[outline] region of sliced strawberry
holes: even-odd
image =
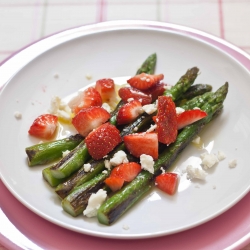
[[[158,99],[158,111],[157,115],[156,120],[157,127],[156,130],[158,134],[158,138],[159,142],[163,143],[168,145],[175,141],[177,136],[177,116],[175,107],[175,103],[173,101],[171,97],[165,96],[160,96]]]
[[[110,115],[104,108],[100,107],[91,107],[82,110],[79,112],[77,114],[72,120],[72,123],[78,132],[80,134],[85,137],[94,129],[95,129],[107,121],[110,117]]]
[[[30,135],[41,138],[46,139],[51,139],[55,133],[58,123],[58,117],[54,115],[50,114],[44,114],[42,115],[41,115],[35,119],[28,132]]]
[[[156,177],[155,181],[156,187],[157,187],[161,190],[170,195],[173,195],[176,191],[178,184],[178,175],[174,173],[164,173]]]
[[[156,99],[157,101],[158,96],[164,95],[163,94],[166,89],[167,84],[159,82],[160,83],[158,83],[150,88],[146,90],[143,90],[143,92],[147,95],[151,95],[152,101],[153,103]]]
[[[164,76],[163,74],[155,75],[151,75],[144,73],[142,73],[133,77],[126,81],[131,85],[129,86],[131,86],[137,89],[142,90],[146,90],[150,88],[155,85],[164,78]]]
[[[128,102],[128,99],[133,98],[135,100],[136,100],[140,101],[142,105],[150,104],[152,101],[152,96],[151,98],[150,93],[148,94],[146,94],[141,91],[131,87],[123,87],[119,89],[118,93],[121,98],[125,103]]]
[[[141,165],[135,162],[127,162],[129,163],[124,163],[119,165],[112,170],[110,176],[114,176],[119,177],[123,179],[125,180],[123,181],[129,182],[133,180],[141,171]]]
[[[204,111],[197,109],[193,109],[195,110],[187,110],[177,115],[178,130],[197,121],[207,116],[207,113]]]
[[[81,110],[87,108],[95,106],[102,106],[102,100],[101,96],[97,90],[93,87],[90,87],[85,90],[80,92],[79,92],[77,96],[68,103],[70,104],[68,104],[72,111],[73,112],[76,114]]]
[[[122,188],[122,187],[124,183],[124,179],[121,178],[116,176],[111,176],[107,178],[104,181],[107,186],[109,186],[110,189],[114,192]]]
[[[103,102],[108,102],[116,97],[115,86],[113,79],[107,78],[103,78],[105,79],[101,79],[97,81],[96,82],[95,89],[100,93]]]
[[[85,138],[85,142],[87,146],[89,154],[96,160],[98,160],[104,157],[105,156],[117,146],[122,140],[121,135],[120,137],[120,132],[115,126],[110,124],[111,123],[105,123],[100,126],[96,129],[89,133],[87,137]]]
[[[138,158],[143,154],[149,155],[153,157],[153,159],[157,159],[158,157],[158,141],[157,134],[155,133],[135,133],[133,134],[127,135],[123,137],[124,143],[129,152],[133,155]]]
[[[128,124],[135,120],[142,112],[142,107],[141,103],[137,100],[133,100],[133,101],[127,103],[122,106],[119,110],[117,116],[117,124],[120,125],[124,124]]]

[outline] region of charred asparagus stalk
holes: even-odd
[[[197,122],[184,128],[178,135],[176,141],[173,143],[162,152],[157,160],[154,165],[154,175],[146,171],[142,171],[135,179],[115,194],[110,198],[99,208],[98,213],[98,218],[99,222],[106,225],[110,225],[114,222],[121,216],[139,200],[145,193],[145,189],[149,189],[155,176],[159,174],[162,166],[166,171],[174,161],[179,154],[192,140],[206,124],[210,122],[213,116],[218,112],[220,112],[223,106],[223,102],[226,97],[228,90],[228,83],[224,84],[217,92],[218,95],[207,103],[203,105],[201,109],[207,112],[208,116]]]
[[[62,154],[64,151],[71,150],[77,146],[80,142],[82,142],[83,138],[81,135],[77,134],[66,138],[54,141],[37,144],[26,148],[25,150],[28,158],[29,166],[33,166],[37,165],[46,164],[56,160],[62,157]]]

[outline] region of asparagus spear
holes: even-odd
[[[219,90],[219,95],[217,90],[217,96],[211,101],[203,105],[202,110],[206,111],[208,115],[207,117],[195,123],[184,128],[178,135],[176,141],[164,150],[160,155],[154,166],[155,175],[152,174],[146,171],[142,171],[135,179],[115,194],[104,203],[98,210],[98,218],[99,222],[106,225],[110,225],[114,222],[121,216],[131,207],[136,203],[136,201],[142,197],[145,192],[146,187],[152,186],[152,181],[156,175],[160,173],[160,168],[163,167],[167,170],[179,154],[199,132],[206,124],[210,122],[213,116],[214,115],[221,110],[223,106],[223,102],[226,97],[228,90],[228,83],[224,84]]]
[[[71,150],[77,146],[83,139],[83,138],[80,134],[76,134],[66,138],[54,141],[37,144],[26,148],[25,150],[28,157],[28,160],[29,166],[33,166],[42,164],[46,164],[62,157],[62,152],[69,150]]]
[[[150,55],[143,63],[139,69],[137,70],[136,75],[138,75],[142,73],[153,74],[154,74],[155,70],[156,63],[157,59],[157,56],[155,52],[154,54]]]
[[[191,101],[187,102],[185,107],[186,109],[190,109],[194,107],[201,107],[208,102],[209,102],[209,99],[213,100],[216,104],[216,99],[217,101],[219,96],[220,97],[222,102],[223,99],[222,94],[225,96],[227,91],[227,84],[221,87],[218,91],[209,95],[206,93],[201,96],[196,97]],[[82,189],[80,184],[84,182],[78,181],[80,182],[76,183],[74,189],[71,191],[66,187],[71,184],[73,183],[68,181],[69,182],[65,182],[66,186],[59,185],[56,191],[58,191],[62,192],[63,190],[68,192],[70,191],[70,197],[74,197],[77,200],[81,200],[80,196],[81,197],[86,197],[86,192],[89,192],[89,190]],[[71,198],[67,199],[67,197],[66,197],[68,210],[70,206],[71,215],[72,214],[77,213],[73,211],[83,211],[86,205],[86,202],[82,203],[76,203],[72,201],[75,201]],[[144,195],[142,191],[147,189],[147,188],[143,186],[143,188],[134,191],[133,195],[134,194],[138,192],[142,195]],[[67,194],[65,193],[67,192],[63,192],[63,195]],[[98,183],[99,187],[102,184]],[[63,206],[64,210],[66,210],[64,207],[64,203]],[[101,176],[102,174],[103,173],[98,174]],[[103,182],[103,179],[99,181]],[[81,209],[78,207],[80,205]],[[94,184],[97,185],[97,183]],[[189,104],[190,106],[187,105]]]

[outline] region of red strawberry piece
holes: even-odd
[[[92,107],[81,110],[79,113],[78,111],[77,115],[72,119],[72,123],[78,132],[80,134],[85,137],[94,129],[95,129],[105,122],[107,122],[110,117],[110,115],[104,108],[100,107]]]
[[[158,99],[158,111],[156,119],[156,123],[157,127],[156,130],[158,134],[158,138],[159,142],[163,143],[168,145],[175,141],[177,136],[177,116],[175,107],[175,103],[173,101],[171,97],[165,96],[160,96]]]
[[[153,159],[157,159],[158,157],[158,141],[157,134],[155,133],[147,133],[143,132],[145,133],[136,133],[128,135],[127,135],[123,137],[124,143],[128,151],[133,155],[138,158],[143,154],[149,155],[153,157]]]
[[[74,113],[77,114],[80,110],[91,107],[96,106],[102,106],[102,100],[101,96],[97,90],[93,87],[90,87],[85,90],[80,92],[79,92],[77,96],[69,102],[69,106]]]
[[[150,88],[155,85],[164,78],[164,76],[163,74],[155,75],[151,75],[144,73],[142,73],[133,77],[126,81],[130,84],[130,86],[140,90],[146,90]]]
[[[117,124],[119,125],[128,124],[135,120],[142,112],[142,107],[141,103],[137,100],[133,100],[133,101],[127,103],[122,106],[119,110],[117,116]]]
[[[45,114],[41,115],[35,119],[28,132],[30,135],[41,138],[46,139],[51,139],[53,136],[56,130],[58,123],[58,117],[54,115],[50,114]]]
[[[197,109],[193,109],[195,110],[187,110],[177,115],[178,130],[197,121],[207,116],[207,113],[204,111]]]
[[[122,140],[121,135],[120,137],[120,132],[115,126],[110,124],[111,123],[105,123],[100,126],[96,129],[89,133],[87,137],[85,138],[85,142],[87,146],[89,154],[96,160],[98,160],[104,157],[105,156],[117,146]]]
[[[152,87],[148,89],[143,91],[146,94],[151,96],[152,100],[153,103],[156,99],[157,101],[158,96],[164,95],[163,94],[166,89],[167,84],[159,82],[160,83],[158,83]]]
[[[114,176],[122,178],[124,181],[129,182],[133,180],[141,171],[141,165],[135,162],[127,162],[129,163],[125,163],[121,164],[113,169],[110,176]]]
[[[176,191],[178,184],[178,175],[174,173],[164,173],[156,177],[155,181],[156,187],[157,187],[161,190],[170,195],[173,195]]]
[[[121,178],[116,176],[112,176],[108,177],[108,178],[104,180],[105,184],[114,192],[122,188],[122,187],[124,183],[124,179]]]
[[[113,79],[107,78],[103,78],[105,79],[101,79],[97,81],[95,86],[96,90],[100,93],[103,102],[108,102],[116,97],[115,86]]]
[[[119,89],[118,93],[121,98],[125,103],[129,101],[127,100],[130,98],[134,98],[132,99],[140,101],[142,105],[150,104],[152,101],[152,96],[151,98],[150,94],[146,94],[141,91],[131,87],[123,87]]]

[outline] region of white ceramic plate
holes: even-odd
[[[1,178],[10,191],[27,207],[42,217],[56,224],[74,231],[97,236],[112,238],[139,238],[160,236],[182,231],[201,224],[219,215],[231,207],[249,192],[250,186],[250,169],[248,165],[248,145],[250,129],[250,102],[248,98],[250,77],[249,72],[233,58],[209,44],[197,39],[167,30],[159,26],[145,26],[140,23],[131,25],[118,23],[111,25],[103,24],[83,27],[61,33],[41,41],[22,51],[3,65],[0,70],[1,77],[0,86],[6,84],[0,95],[0,114],[2,118],[0,123],[1,151],[0,167]],[[88,219],[81,217],[73,218],[63,212],[58,198],[43,180],[41,173],[42,167],[28,167],[26,162],[25,147],[40,142],[28,136],[27,132],[33,120],[49,108],[51,97],[55,95],[66,97],[90,83],[85,75],[92,75],[92,81],[106,77],[120,77],[134,74],[136,70],[146,57],[155,52],[158,56],[156,73],[164,73],[166,82],[174,85],[189,67],[198,66],[201,72],[195,83],[210,83],[215,90],[227,81],[229,82],[229,92],[223,113],[200,134],[205,148],[210,152],[217,153],[220,149],[228,156],[209,172],[205,182],[191,182],[182,176],[177,194],[170,197],[154,189],[142,200],[113,225],[108,227],[101,225],[94,219]],[[199,164],[199,154],[205,151],[191,145],[180,155],[174,166],[176,171],[180,173],[189,164]],[[232,169],[227,165],[231,159],[237,159],[237,166]],[[22,119],[18,120],[13,116],[15,111],[22,112]],[[129,229],[124,229],[125,224]]]

